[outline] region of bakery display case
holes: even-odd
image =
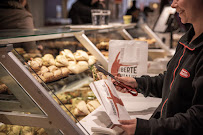
[[[88,84],[93,81],[90,71],[88,70],[89,66],[98,61],[106,70],[108,65],[108,61],[106,58],[108,51],[108,43],[110,39],[119,39],[130,40],[134,39],[127,31],[126,29],[134,28],[137,24],[121,25],[117,25],[111,26],[96,26],[92,28],[87,28],[90,26],[72,26],[56,28],[46,28],[30,30],[14,30],[0,31],[0,72],[0,120],[3,124],[0,129],[0,133],[13,133],[15,128],[19,129],[14,132],[24,132],[24,128],[29,128],[29,132],[36,134],[92,134],[90,123],[95,123],[91,126],[99,125],[93,118],[102,110],[103,114],[105,113]],[[19,47],[15,44],[27,43],[25,44],[29,46],[32,43],[42,46],[43,50],[39,53],[28,52],[26,49]],[[105,126],[107,126],[111,123],[107,122]],[[108,116],[104,115],[105,118],[108,119]]]
[[[66,28],[54,28],[50,29],[44,28],[46,29],[24,30],[16,30],[0,31],[0,85],[0,122],[5,123],[0,125],[2,134],[23,133],[26,128],[30,134],[89,134],[86,130],[83,126],[79,128],[76,123],[80,125],[80,120],[95,110],[100,105],[95,96],[88,85],[92,81],[92,77],[89,74],[88,67],[98,61],[105,67],[107,67],[107,61],[101,53],[86,36],[83,31],[74,30],[70,30]],[[85,50],[80,49],[73,52],[66,48],[62,48],[59,52],[59,54],[55,56],[51,54],[40,54],[33,58],[25,59],[24,55],[27,54],[24,49],[14,48],[12,44],[28,42],[38,42],[48,40],[50,41],[54,39],[68,38],[73,37],[79,41],[85,48]]]

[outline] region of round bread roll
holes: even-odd
[[[54,78],[55,80],[59,79],[63,77],[62,75],[62,71],[59,69],[54,71],[53,70]]]
[[[73,53],[68,49],[64,49],[64,51],[61,51],[60,54],[64,56],[69,60],[70,60],[74,61],[75,59]]]
[[[72,73],[77,74],[82,72],[88,69],[88,63],[85,61],[79,61],[76,65],[68,66],[69,69]]]
[[[50,72],[55,72],[53,71],[58,70],[58,68],[54,65],[50,66],[48,68]]]
[[[76,61],[69,61],[69,66],[72,66],[77,64]]]
[[[88,108],[90,112],[92,112],[101,105],[99,103],[97,100],[91,100],[93,101],[89,101],[87,104],[87,108]]]
[[[53,55],[49,54],[46,54],[42,57],[43,61],[43,65],[46,66],[55,65],[55,61]]]
[[[74,54],[76,60],[79,61],[88,61],[89,57],[87,53],[88,52],[86,52],[82,50],[77,50]]]
[[[57,55],[59,56],[56,56],[56,66],[68,66],[69,64],[68,60],[65,56],[61,55]]]
[[[95,56],[89,56],[88,64],[90,65],[94,65],[92,64],[96,63],[96,59]]]
[[[30,59],[32,60],[28,62],[28,63],[34,71],[36,71],[40,70],[41,66],[42,66],[43,62],[41,58],[33,58],[35,59]]]
[[[63,77],[69,76],[68,75],[71,71],[67,68],[69,67],[62,67],[61,69],[60,67],[62,74]]]
[[[40,70],[40,74],[45,74],[43,73],[49,72],[49,70],[46,66],[42,66]]]
[[[43,74],[45,81],[45,82],[49,82],[54,80],[54,74],[52,72],[48,72]]]
[[[80,101],[76,106],[76,108],[74,110],[74,115],[79,116],[84,115],[88,115],[90,113],[87,107],[87,103],[86,105],[85,101]]]

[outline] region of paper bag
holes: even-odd
[[[109,56],[108,71],[115,76],[120,76],[139,77],[147,73],[147,68],[148,50],[148,45],[146,41],[125,40],[124,40],[111,40],[109,43]]]
[[[101,80],[90,83],[90,86],[95,95],[101,104],[105,109],[107,114],[110,118],[114,125],[115,124],[120,124],[118,120],[129,120],[130,118],[130,117],[122,101],[118,95],[116,91],[116,89],[111,81],[104,79],[106,80]]]

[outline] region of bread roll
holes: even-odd
[[[96,59],[95,56],[89,56],[88,64],[90,65],[94,65],[92,64],[96,63]]]
[[[55,80],[59,79],[63,77],[62,72],[60,69],[56,69],[58,70],[53,71],[54,77]]]
[[[67,68],[69,67],[62,67],[61,69],[60,67],[62,74],[63,77],[69,76],[67,75],[70,73],[72,72]]]
[[[68,66],[69,65],[68,60],[65,56],[61,55],[57,55],[59,56],[56,56],[56,66]]]
[[[41,66],[42,66],[43,62],[41,58],[33,58],[35,59],[30,59],[32,60],[28,62],[28,63],[34,71],[36,71],[40,70]]]
[[[44,66],[48,66],[55,65],[55,61],[53,55],[49,54],[45,54],[42,58],[43,60],[43,64]]]
[[[54,65],[50,66],[48,68],[50,72],[55,72],[53,71],[58,70],[58,68]]]
[[[65,56],[68,60],[74,61],[75,59],[73,53],[68,49],[64,49],[64,51],[61,51],[60,54],[61,55]]]
[[[87,53],[88,52],[86,52],[82,50],[77,50],[74,54],[76,60],[79,61],[88,61],[89,57]]]
[[[81,73],[82,72],[88,69],[88,63],[85,61],[79,61],[76,65],[70,66],[68,67],[71,72],[75,74]]]
[[[74,110],[74,115],[79,116],[84,115],[88,115],[90,113],[87,107],[87,103],[86,105],[85,101],[80,101],[76,106],[76,108]]]
[[[101,105],[99,103],[97,100],[91,100],[93,101],[89,101],[87,104],[87,108],[88,108],[90,112],[92,112]]]
[[[48,72],[43,74],[45,81],[45,82],[49,82],[54,80],[54,74],[52,72]]]
[[[40,70],[40,74],[45,74],[43,73],[49,72],[49,70],[46,66],[42,66]]]

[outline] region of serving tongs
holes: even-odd
[[[134,96],[137,96],[138,94],[137,90],[127,85],[126,85],[122,82],[118,81],[115,77],[116,76],[114,76],[110,73],[108,72],[103,68],[97,64],[95,64],[95,66],[97,69],[99,71],[103,73],[105,74],[103,75],[108,75],[109,76],[117,82],[116,85],[120,85],[122,88],[126,88],[128,93],[129,93]]]

